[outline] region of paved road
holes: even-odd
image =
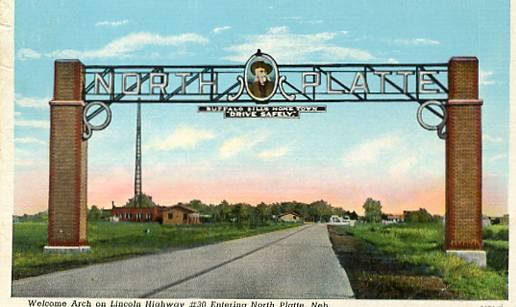
[[[301,227],[189,249],[140,257],[96,265],[24,279],[13,282],[12,295],[18,297],[67,297],[174,298],[353,298],[353,293],[346,274],[340,265],[332,249],[325,225],[307,225]]]

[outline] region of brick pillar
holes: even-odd
[[[448,73],[449,98],[447,106],[448,117],[446,127],[447,134],[446,145],[446,218],[445,247],[448,253],[452,253],[485,267],[485,252],[481,252],[482,244],[482,148],[481,111],[482,101],[478,99],[478,59],[474,57],[455,57],[450,59]]]
[[[50,115],[51,121],[49,163],[49,203],[48,246],[45,247],[45,251],[79,251],[88,250],[87,227],[87,142],[82,139],[83,125],[82,117],[84,106],[83,95],[83,64],[77,60],[57,60],[55,64],[54,93],[53,99],[50,103]]]

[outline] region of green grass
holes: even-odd
[[[25,222],[14,224],[13,241],[13,278],[17,279],[91,264],[125,258],[132,256],[159,252],[177,248],[182,248],[241,238],[258,234],[297,226],[297,224],[280,223],[257,227],[241,226],[229,224],[179,225],[162,225],[154,223],[125,223],[91,222],[88,226],[88,235],[89,243],[92,249],[90,253],[76,254],[43,254],[43,248],[47,243],[47,222]],[[145,233],[146,228],[150,229],[150,233]]]
[[[503,225],[499,224],[497,225],[492,225],[483,229],[483,238],[486,240],[499,240],[508,241],[508,225]]]
[[[470,264],[455,256],[447,256],[443,250],[443,227],[439,222],[429,224],[381,225],[358,225],[354,227],[341,227],[338,231],[349,233],[374,245],[382,251],[395,256],[399,261],[416,265],[424,265],[435,274],[442,277],[449,289],[453,291],[462,299],[507,299],[507,256],[508,246],[507,241],[493,240],[486,240],[484,248],[487,252],[488,261],[488,268],[482,269]],[[494,230],[486,231],[494,233],[503,232],[503,228],[496,226]]]

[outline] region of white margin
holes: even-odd
[[[10,297],[11,287],[12,239],[12,219],[14,204],[14,192],[13,143],[14,131],[13,127],[14,103],[14,0],[0,0],[0,209],[0,301],[0,305],[5,306],[11,306],[11,302],[4,304],[5,297]]]

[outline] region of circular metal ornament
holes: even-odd
[[[91,133],[94,129],[96,131],[105,129],[110,123],[112,119],[112,113],[109,107],[105,103],[98,101],[93,101],[95,102],[91,102],[86,105],[83,111],[83,121],[86,127],[85,136],[88,139],[90,135],[91,137]],[[88,112],[91,108],[96,106],[106,111],[106,117],[104,121],[100,124],[96,125],[89,122],[88,117]]]
[[[439,130],[442,134],[442,131],[446,123],[447,119],[447,112],[445,107],[441,102],[434,100],[430,100],[432,101],[427,101],[422,104],[418,107],[417,114],[417,120],[418,122],[424,129],[432,131]],[[432,125],[424,122],[422,114],[423,110],[429,106],[431,105],[436,105],[441,109],[443,113],[443,117],[440,123],[436,125]]]
[[[246,91],[251,98],[255,101],[259,103],[265,103],[272,98],[275,94],[278,88],[279,78],[279,72],[277,64],[275,60],[269,55],[259,50],[249,58],[245,65],[244,72],[244,79],[245,87]],[[266,75],[270,75],[272,71],[274,73],[274,80],[272,81],[273,87],[271,92],[267,96],[261,97],[255,94],[251,91],[251,87],[253,83],[258,81],[249,81],[250,73],[254,75],[254,72],[251,71],[251,67],[255,64],[262,62],[264,66],[271,66],[271,71]]]

